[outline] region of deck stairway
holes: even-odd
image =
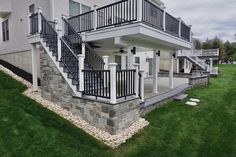
[[[196,56],[191,53],[190,51],[186,51],[182,50],[180,54],[179,52],[177,57],[180,58],[184,58],[186,59],[199,68],[204,71],[208,71],[209,69],[209,65],[208,65],[203,61]]]
[[[81,96],[81,92],[79,88],[80,80],[79,82],[80,77],[79,64],[79,58],[78,56],[82,54],[82,44],[84,44],[85,48],[84,69],[89,70],[96,69],[100,70],[104,68],[104,63],[102,58],[96,54],[96,53],[90,45],[84,41],[82,41],[82,38],[67,21],[66,19],[63,19],[65,29],[64,33],[62,37],[58,37],[58,33],[55,29],[55,23],[49,21],[44,17],[42,13],[40,14],[37,13],[30,16],[31,26],[31,35],[36,35],[39,31],[40,37],[40,42],[43,47],[59,70],[66,80],[74,92],[77,96]],[[101,82],[101,78],[99,74],[94,74],[91,81],[95,84],[99,84]],[[40,15],[41,21],[41,31],[36,30],[34,29],[39,29],[37,25],[38,25],[38,19]],[[87,75],[85,78],[85,87],[89,85],[86,85]],[[61,47],[61,51],[60,56],[58,52]],[[61,46],[59,48],[58,45],[60,42]]]

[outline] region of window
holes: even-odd
[[[35,13],[35,5],[33,4],[29,6],[29,11],[31,14]]]
[[[138,64],[139,64],[139,70],[140,68],[140,57],[135,57],[135,63]]]
[[[69,15],[72,16],[79,15],[80,13],[80,3],[75,2],[71,0],[69,0]]]
[[[135,62],[136,64],[140,64],[140,57],[135,57]]]
[[[91,11],[91,8],[85,5],[82,5],[82,12],[80,13],[85,13]]]
[[[8,19],[2,22],[2,29],[3,41],[8,41],[9,39],[9,26]]]

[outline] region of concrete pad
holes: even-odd
[[[195,102],[192,102],[188,101],[187,103],[186,101],[186,105],[192,106],[196,106],[199,105]]]
[[[175,98],[174,96],[174,100],[179,101],[181,101],[185,99],[185,97],[186,99],[188,95],[186,94],[181,94],[177,95]]]
[[[190,98],[190,101],[199,103],[201,101],[198,99]]]

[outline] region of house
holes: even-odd
[[[179,71],[179,56],[177,52],[191,50],[192,46],[191,26],[186,25],[184,21],[180,18],[176,18],[165,11],[164,4],[158,0],[124,0],[120,1],[100,0],[62,0],[58,1],[54,0],[24,0],[20,1],[16,0],[0,0],[0,15],[2,24],[1,28],[0,51],[0,59],[5,61],[33,75],[33,86],[36,91],[40,89],[43,97],[60,105],[72,112],[72,113],[77,114],[93,125],[112,134],[116,134],[125,129],[141,117],[140,110],[152,104],[159,102],[159,93],[168,93],[161,96],[167,99],[182,92],[189,87],[187,78],[175,80],[174,73]],[[159,77],[159,70],[165,70],[169,72],[167,77],[163,79]],[[37,79],[40,79],[40,87]],[[189,68],[191,62],[188,60]]]

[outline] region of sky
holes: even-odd
[[[216,36],[220,38],[225,41],[229,41],[234,42],[236,41],[235,37],[236,31],[236,0],[162,0],[165,4],[167,12],[176,17],[180,17],[184,20],[187,25],[192,25],[192,29],[194,34],[194,37],[204,41],[208,38],[211,39]]]

